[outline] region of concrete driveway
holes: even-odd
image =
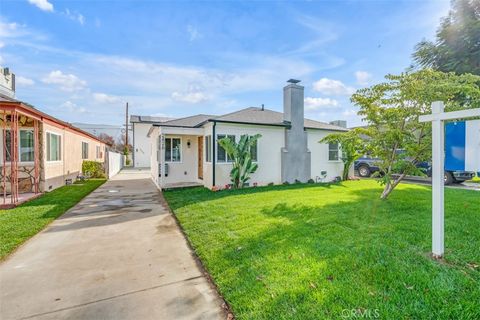
[[[119,174],[94,192],[43,231],[35,236],[0,265],[0,319],[210,319],[225,319],[225,314],[221,307],[222,302],[197,265],[174,219],[162,205],[160,194],[144,172],[127,171]]]

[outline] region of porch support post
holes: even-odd
[[[444,122],[437,116],[432,122],[432,201],[432,252],[435,258],[441,258],[444,254]],[[443,102],[434,102],[432,105],[432,115],[438,115],[444,113],[444,106]]]
[[[39,193],[39,180],[40,182],[39,175],[40,153],[39,150],[40,150],[39,141],[40,141],[39,136],[39,121],[34,119],[34,172],[34,191],[36,194]]]
[[[18,167],[19,159],[19,147],[20,143],[19,138],[19,114],[16,110],[15,115],[15,150],[14,148],[15,156],[15,203],[18,203],[19,187]]]
[[[11,200],[12,205],[18,203],[18,173],[17,175],[18,167],[18,114],[16,110],[13,110],[11,114],[10,129],[10,152],[11,150],[10,157],[10,166]]]

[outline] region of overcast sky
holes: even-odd
[[[282,111],[282,88],[289,78],[300,79],[305,87],[306,117],[322,121],[346,119],[350,126],[362,124],[348,96],[357,89],[382,81],[384,74],[403,72],[410,64],[414,45],[424,38],[433,39],[440,18],[448,13],[449,1],[318,1],[296,2],[243,2],[76,1],[31,0],[2,1],[0,7],[0,65],[8,67],[17,75],[17,98],[29,102],[44,111],[67,121],[118,124],[124,121],[124,102],[129,101],[133,114],[179,117],[198,113],[221,114],[247,107],[264,105],[270,109]]]

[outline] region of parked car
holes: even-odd
[[[357,170],[360,177],[370,177],[374,173],[380,171],[380,170],[377,164],[380,159],[366,156],[358,159],[354,164],[354,169]],[[459,170],[445,170],[444,180],[446,186],[455,183],[461,183],[473,179],[475,176],[475,172],[471,172]],[[429,177],[433,176],[432,175],[431,162],[421,162],[416,166],[420,169]]]
[[[370,156],[365,156],[360,158],[354,162],[354,169],[359,172],[358,173],[360,177],[369,177],[374,173],[379,171],[380,170],[377,164],[376,164],[379,160],[378,158],[368,157]]]
[[[461,183],[472,179],[476,176],[475,172],[471,172],[460,170],[445,170],[444,181],[445,181],[445,185],[449,185],[455,183]],[[426,173],[428,177],[432,176],[431,166],[430,166],[427,171]]]

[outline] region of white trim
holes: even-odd
[[[204,159],[203,163],[211,164],[212,162],[213,157],[212,152],[212,134],[208,134],[203,136],[203,145],[204,143],[203,150],[204,156],[203,161]],[[207,138],[210,137],[210,147],[208,150],[207,147],[208,143]],[[207,161],[208,157],[207,158],[208,153],[207,151],[211,152],[210,153],[210,159],[211,160]]]
[[[327,161],[333,163],[337,163],[342,162],[340,155],[341,150],[340,145],[339,143],[326,143],[327,147]],[[336,151],[334,150],[330,150],[330,145],[332,144],[337,144],[337,159],[335,160],[330,160],[330,151]]]
[[[45,141],[44,139],[45,145],[45,162],[49,164],[58,164],[63,163],[63,152],[64,147],[62,143],[63,143],[63,133],[60,133],[60,134],[56,132],[48,130],[45,130]],[[55,135],[61,137],[60,145],[61,147],[60,158],[62,159],[58,160],[48,160],[47,147],[47,141],[48,137],[47,133]]]
[[[180,149],[179,147],[180,153],[180,161],[166,161],[164,158],[165,163],[170,164],[182,164],[183,162],[183,149],[182,151],[183,145],[183,140],[181,136],[178,136],[172,135],[164,138],[165,140],[170,139],[180,139]],[[171,153],[173,150],[173,143],[171,143]],[[165,151],[164,156],[165,158],[166,153]],[[166,140],[165,142],[165,148],[166,146]],[[172,157],[172,152],[171,155]]]
[[[18,142],[18,146],[19,150],[18,149],[19,159],[20,161],[18,162],[20,165],[23,164],[29,164],[33,165],[35,161],[21,161],[21,150],[20,151],[21,145],[21,139],[20,134],[18,136],[20,139]],[[19,134],[22,131],[31,131],[33,135],[33,143],[35,143],[35,139],[34,134],[35,136],[35,132],[34,128],[24,127],[23,128],[19,128]],[[35,158],[35,146],[33,146],[34,150],[33,149],[34,156],[34,160]]]
[[[168,127],[160,126],[162,134],[169,135],[180,135],[199,136],[203,136],[204,134],[204,129],[202,128],[188,128],[172,127]]]
[[[81,143],[82,143],[81,156],[82,160],[88,160],[90,159],[89,152],[89,142],[84,140],[82,140]],[[83,155],[83,143],[86,143],[87,145],[87,158],[84,158]]]
[[[34,135],[34,128],[26,127],[21,127],[17,130],[19,131],[18,138],[18,152],[19,158],[18,165],[23,166],[29,166],[34,165],[34,162],[36,161],[21,161],[21,141],[20,132],[23,131],[31,131]],[[11,130],[10,128],[6,128],[5,131],[6,132],[10,132]],[[4,166],[8,166],[11,161],[5,161],[7,162]],[[34,147],[34,159],[35,157],[35,145]],[[1,164],[3,165],[3,158]],[[3,144],[3,139],[2,142]]]
[[[432,114],[419,116],[419,122],[430,122],[436,120],[440,120],[442,121],[447,120],[451,120],[467,118],[476,117],[480,117],[480,108],[476,108],[478,109],[470,109],[458,111],[448,112],[442,112],[437,114],[433,112]],[[435,102],[433,103],[437,103],[439,102]],[[432,107],[433,109],[433,105],[432,103]]]
[[[235,137],[234,141],[236,142],[237,136],[234,134],[226,134],[222,133],[218,134],[217,132],[215,139],[216,146],[215,150],[216,156],[215,154],[216,164],[231,164],[235,161],[228,161],[229,159],[229,157],[226,151],[225,152],[226,160],[224,161],[222,160],[221,162],[218,158],[218,149],[219,151],[218,136],[221,135],[227,137]],[[258,150],[257,151],[258,153]],[[257,156],[258,158],[258,155]]]

